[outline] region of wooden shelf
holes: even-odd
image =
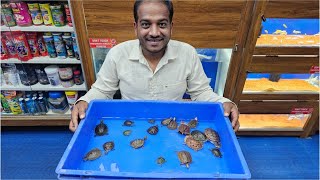
[[[73,27],[67,26],[58,27],[54,26],[49,26],[41,25],[39,26],[26,26],[28,27],[17,26],[9,27],[5,26],[1,26],[1,31],[15,31],[32,32],[74,32],[74,31]]]
[[[76,59],[77,58],[69,58],[63,59],[55,58],[51,58],[47,56],[45,57],[37,57],[30,59],[32,60],[26,61],[22,61],[18,59],[14,58],[12,58],[5,60],[1,60],[1,63],[10,63],[21,64],[19,63],[26,64],[81,64],[81,61]]]
[[[1,114],[1,126],[68,126],[71,118],[71,113],[70,109],[64,114],[60,114],[54,113],[53,114],[51,110],[45,115],[21,115],[5,114]]]
[[[66,88],[61,85],[57,86],[53,86],[49,84],[50,85],[43,85],[39,83],[36,84],[31,86],[27,86],[20,84],[17,86],[2,85],[1,90],[9,90],[26,91],[67,91],[65,90],[72,91],[86,91],[86,88],[85,83],[84,83],[80,85],[73,85],[72,87]]]
[[[280,46],[262,45],[257,45],[255,49],[254,50],[254,55],[319,55],[319,45],[311,46],[292,46],[294,45],[289,46],[279,45]]]

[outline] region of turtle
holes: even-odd
[[[189,168],[189,164],[192,163],[192,159],[191,154],[187,151],[180,151],[177,153],[178,157],[178,158],[181,164],[186,165],[187,168]]]
[[[162,166],[162,163],[163,165],[166,161],[165,158],[164,158],[160,156],[161,157],[158,157],[156,161],[157,163],[158,164]]]
[[[221,158],[222,156],[222,154],[219,148],[211,148],[213,149],[209,149],[212,153],[214,156]]]
[[[188,121],[188,126],[191,128],[196,128],[198,124],[198,120],[196,116],[194,119],[192,119],[189,123]]]
[[[154,119],[150,119],[149,118],[148,123],[153,124],[155,123],[155,120]]]
[[[173,118],[171,117],[169,118],[167,118],[161,121],[161,123],[163,126],[167,126],[171,121]]]
[[[157,134],[159,130],[158,125],[154,126],[151,126],[151,127],[147,129],[147,132],[151,135],[156,135]]]
[[[207,138],[205,134],[198,130],[194,130],[191,132],[191,136],[194,137],[192,138],[198,141],[205,142],[207,141]]]
[[[126,120],[125,122],[124,120],[123,126],[133,126],[134,122],[130,120]]]
[[[110,151],[114,150],[114,147],[115,145],[113,141],[109,141],[103,144],[103,149],[105,150],[105,154],[106,154]]]
[[[167,128],[173,130],[177,129],[178,124],[177,124],[175,116],[169,123],[167,126]]]
[[[106,134],[108,134],[108,128],[106,124],[104,124],[103,120],[100,120],[100,122],[95,128],[95,136],[102,136]]]
[[[216,148],[220,148],[221,147],[221,143],[219,134],[214,130],[210,128],[206,128],[204,132],[208,140],[215,145]]]
[[[91,150],[85,155],[86,156],[82,159],[85,161],[91,160],[90,161],[94,160],[98,158],[102,155],[101,150],[97,148],[95,148]]]
[[[147,138],[147,136],[146,136],[142,139],[136,139],[131,141],[130,143],[131,147],[134,147],[132,148],[137,149],[143,147],[144,143]]]
[[[178,128],[178,132],[182,134],[190,134],[190,127],[186,124],[183,122],[181,122]]]
[[[124,132],[123,130],[123,135],[126,136],[130,136],[130,135],[132,131],[130,130],[125,130]]]
[[[196,151],[197,151],[203,148],[203,143],[200,141],[198,141],[194,139],[193,138],[191,135],[187,135],[184,139],[184,143],[190,148]]]

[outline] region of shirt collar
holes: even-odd
[[[164,55],[161,59],[167,62],[169,60],[173,60],[177,58],[177,49],[173,44],[171,39],[168,44]],[[137,40],[136,45],[135,43],[129,55],[129,59],[132,60],[136,60],[143,61],[141,60],[145,59],[142,53],[142,51],[141,47],[139,43],[139,40]]]

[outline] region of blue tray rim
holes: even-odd
[[[191,178],[235,178],[234,176],[236,175],[237,179],[240,178],[249,179],[251,178],[251,174],[248,167],[239,144],[236,137],[235,133],[231,133],[231,137],[233,141],[241,163],[243,168],[244,172],[243,174],[232,174],[228,173],[229,174],[219,173],[193,173],[194,176]],[[65,175],[67,176],[69,175],[82,177],[83,176],[90,176],[89,171],[83,170],[71,170],[62,168],[66,159],[70,152],[72,147],[74,144],[87,117],[80,121],[79,125],[71,139],[65,151],[56,168],[55,172],[61,177]],[[91,172],[95,172],[94,176],[101,176],[108,177],[104,175],[107,172],[111,175],[114,174],[117,176],[107,176],[111,178],[114,177],[119,177],[126,178],[130,177],[137,178],[149,178],[158,177],[153,175],[162,175],[159,177],[165,178],[181,178],[187,173],[170,173],[170,177],[169,177],[167,173],[141,173],[138,175],[132,172],[120,172],[100,171],[91,171]],[[163,103],[186,104],[218,104],[221,111],[223,112],[223,107],[222,103],[216,102],[194,101],[168,101],[140,100],[104,100],[98,99],[100,100],[93,100],[89,103],[87,111],[88,112],[90,111],[94,102],[99,102],[116,103],[120,102],[129,103],[137,103],[141,102],[156,103]],[[229,132],[233,131],[231,123],[228,117],[223,117],[226,121]]]

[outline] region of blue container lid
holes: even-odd
[[[62,92],[49,92],[49,98],[55,98],[53,99],[57,98],[61,98],[63,96]]]

